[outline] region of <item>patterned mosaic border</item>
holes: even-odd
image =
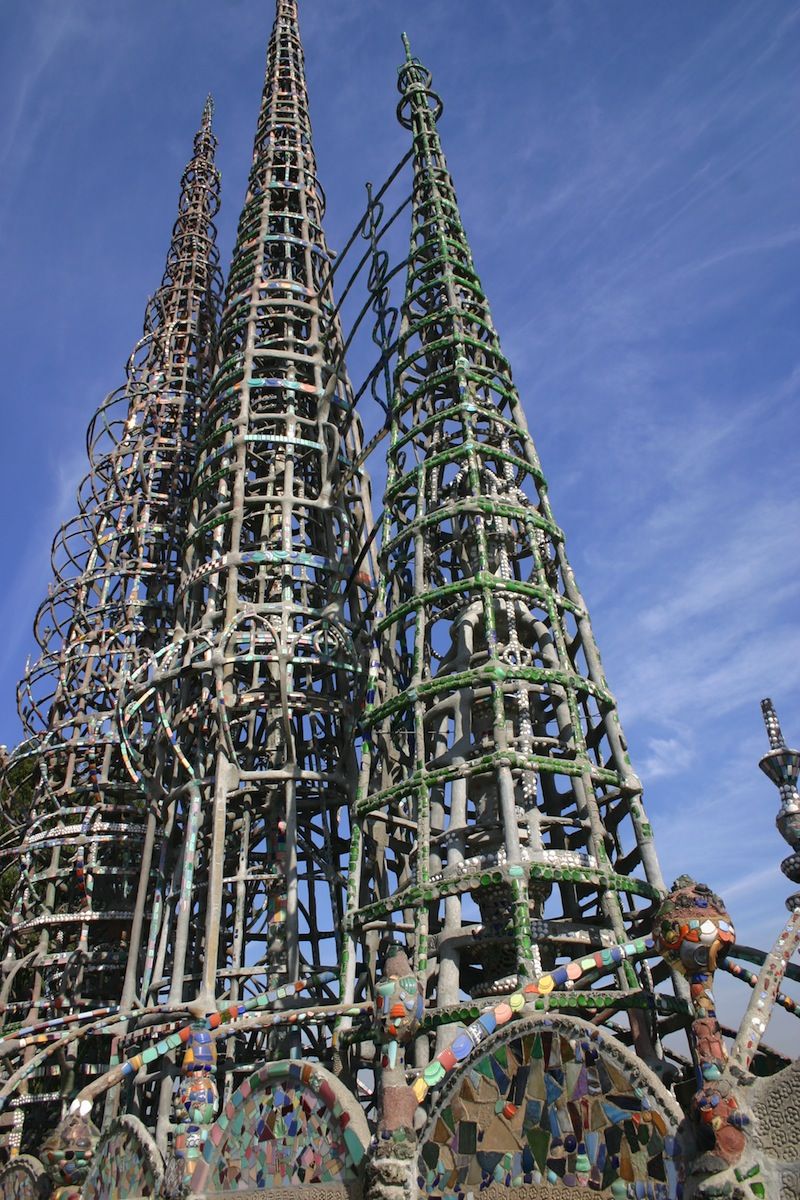
[[[299,1186],[270,1188],[266,1190],[235,1191],[229,1194],[240,1200],[361,1200],[362,1190],[359,1182],[348,1185],[330,1184],[314,1184]],[[508,1200],[507,1195],[503,1200]]]
[[[574,988],[578,982],[584,983],[600,973],[612,970],[625,961],[653,954],[654,940],[649,937],[602,949],[574,960],[540,976],[485,1011],[462,1032],[456,1035],[446,1048],[439,1053],[414,1082],[413,1087],[418,1103],[422,1104],[429,1090],[443,1085],[451,1073],[458,1070],[482,1043],[500,1027],[522,1016],[526,1005],[536,996],[548,997],[557,987]],[[591,998],[592,992],[584,992],[584,996]]]

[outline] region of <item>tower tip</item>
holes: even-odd
[[[771,698],[764,698],[761,702],[761,707],[763,719],[772,750],[784,748],[786,746],[779,721]]]
[[[403,44],[405,50],[406,58],[407,62],[413,62],[411,51],[409,39],[407,34],[404,31],[401,36]]]
[[[214,111],[214,101],[213,96],[210,92],[206,97],[202,117],[202,126],[210,130]]]

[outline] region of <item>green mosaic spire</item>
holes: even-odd
[[[374,978],[382,949],[392,937],[405,942],[437,1020],[454,1019],[465,999],[502,993],[579,955],[647,931],[653,904],[663,885],[642,800],[584,603],[566,555],[563,534],[552,514],[543,473],[471,254],[436,126],[442,107],[426,71],[405,44],[408,56],[399,74],[401,124],[413,134],[414,172],[411,243],[391,415],[391,439],[380,564],[381,582],[351,863],[348,921],[352,942],[346,972],[351,995],[366,968]],[[641,981],[630,965],[621,965],[606,987],[641,998]]]

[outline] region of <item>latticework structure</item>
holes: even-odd
[[[163,279],[147,307],[143,334],[128,363],[125,383],[107,398],[90,423],[87,438],[90,468],[78,491],[79,512],[55,536],[52,558],[54,582],[36,617],[35,631],[42,653],[20,684],[20,712],[31,739],[23,751],[36,774],[31,817],[19,855],[21,875],[6,937],[2,999],[6,1024],[84,1013],[120,1002],[144,843],[155,836],[143,795],[124,764],[114,713],[120,681],[171,635],[180,542],[185,535],[187,483],[192,471],[199,400],[207,385],[209,346],[213,337],[219,271],[213,220],[220,203],[210,99],[181,182],[180,200]],[[49,1062],[27,1074],[24,1104],[61,1100],[65,1064]],[[70,1088],[91,1076],[107,1058],[108,1048],[89,1041],[71,1046]]]
[[[544,477],[471,255],[436,125],[441,107],[426,70],[410,56],[399,77],[401,122],[412,132],[414,151],[411,250],[401,316],[380,563],[380,586],[360,788],[356,804],[348,924],[372,978],[388,938],[405,940],[429,1002],[431,1020],[461,1015],[464,1000],[505,993],[582,953],[616,944],[646,931],[663,883],[641,797],[583,601],[549,505]],[[625,963],[609,982],[630,1004],[654,1005],[648,982]],[[360,970],[354,956],[348,964],[348,995]]]
[[[361,436],[342,362],[342,338],[328,284],[330,258],[322,228],[324,199],[317,181],[295,0],[280,0],[268,51],[266,75],[247,196],[242,210],[221,323],[217,364],[205,408],[197,469],[192,484],[193,521],[185,549],[178,637],[147,676],[133,681],[124,702],[131,743],[163,801],[165,849],[155,886],[161,897],[153,916],[139,993],[142,1003],[188,1004],[202,1015],[221,1002],[245,1002],[279,984],[322,973],[335,978],[341,947],[354,695],[358,666],[353,637],[361,590],[351,579],[368,506],[354,462]],[[234,1057],[252,1068],[264,1038],[256,1031]],[[335,997],[327,982],[311,989],[319,1002]]]
[[[165,274],[120,388],[89,426],[90,471],[79,492],[79,513],[54,542],[54,586],[36,621],[41,657],[22,683],[20,704],[29,740],[0,768],[33,792],[32,816],[0,859],[20,873],[4,943],[0,1053],[0,1200],[172,1200],[258,1192],[320,1200],[555,1198],[578,1186],[617,1200],[794,1196],[798,1065],[759,1047],[771,1008],[800,1009],[782,989],[800,940],[798,896],[770,953],[739,946],[723,899],[685,875],[666,893],[642,796],[525,416],[474,264],[437,129],[443,106],[406,39],[398,115],[412,148],[369,202],[339,258],[326,246],[295,0],[277,0],[250,174],[220,320],[213,221],[219,201],[209,103],[187,168]],[[760,764],[782,795],[777,827],[793,849],[782,869],[800,879],[799,753],[786,748],[771,701],[763,703],[771,749]],[[720,966],[754,989],[739,1031],[719,1025],[712,983]],[[385,437],[389,447],[383,518],[374,525],[364,462]],[[387,416],[366,448],[356,407],[371,395]],[[351,387],[343,360],[359,337],[376,360]],[[406,213],[411,223],[409,255],[394,254],[393,237]],[[333,288],[355,314],[345,337]],[[663,1036],[684,1029],[690,1057]]]

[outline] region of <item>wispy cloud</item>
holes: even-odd
[[[25,27],[24,50],[18,69],[13,75],[6,74],[6,86],[9,91],[0,128],[0,161],[5,181],[3,203],[10,202],[39,145],[41,135],[47,124],[59,112],[60,106],[47,81],[57,59],[64,54],[75,39],[92,36],[92,23],[87,20],[88,14],[77,5],[63,5],[50,0],[46,0],[23,13],[19,28]],[[13,43],[9,38],[7,52]]]
[[[35,523],[29,526],[25,559],[13,576],[0,602],[0,619],[4,632],[0,657],[0,679],[15,680],[22,675],[25,657],[35,658],[37,650],[32,634],[32,625],[35,612],[45,598],[52,577],[49,564],[50,548],[55,530],[76,511],[75,493],[79,482],[86,470],[85,456],[73,452],[60,457],[53,465],[52,477],[57,481],[50,504],[40,512]],[[18,736],[15,728],[2,731],[6,740],[13,745]]]
[[[642,769],[646,778],[651,781],[661,778],[665,778],[682,773],[695,761],[695,753],[689,734],[685,733],[680,736],[650,738],[647,742],[647,755],[644,759]]]

